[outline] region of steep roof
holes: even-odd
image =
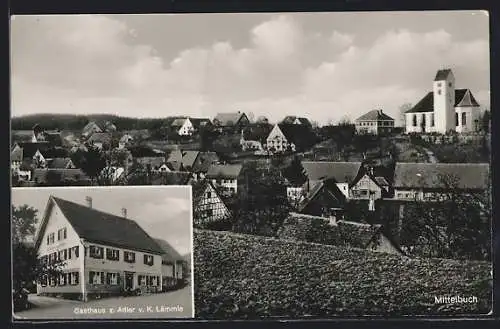
[[[56,197],[50,197],[56,203],[79,237],[91,242],[97,243],[158,254],[162,254],[163,250],[154,239],[149,236],[135,221],[129,219],[104,212],[79,204]]]
[[[81,169],[77,168],[66,169],[56,168],[46,168],[48,169],[41,168],[37,168],[33,170],[32,180],[34,181],[43,182],[47,181],[49,173],[56,173],[57,175],[61,175],[61,180],[66,180],[85,181],[90,179]]]
[[[170,125],[173,127],[181,127],[185,122],[188,118],[177,118],[179,119],[175,119]]]
[[[382,112],[384,111],[383,110],[377,109],[370,111],[359,117],[356,121],[379,121],[383,120],[388,121],[388,120],[393,121],[395,120],[386,114]]]
[[[51,147],[46,149],[40,150],[40,152],[43,156],[43,157],[47,159],[62,158],[68,158],[69,154],[68,150],[64,148],[60,147]]]
[[[213,121],[216,124],[222,126],[231,126],[235,125],[240,121],[243,116],[247,116],[242,112],[233,112],[231,113],[218,113],[215,117]]]
[[[284,118],[281,123],[288,124],[294,124],[294,122],[298,119],[301,123],[310,127],[312,126],[311,122],[307,118],[294,116],[289,115]]]
[[[329,225],[329,231],[323,233],[328,234],[328,244],[347,247],[360,248],[367,248],[372,241],[374,241],[381,232],[381,225],[372,225],[340,220],[334,225]],[[307,241],[315,221],[326,222],[328,219],[321,217],[295,213],[290,213],[284,222],[282,227],[278,233],[279,238],[294,241]]]
[[[154,157],[160,157],[164,155],[164,153],[158,152],[149,147],[141,146],[135,146],[127,148],[130,152],[133,158]]]
[[[469,89],[455,89],[455,102],[454,106],[456,107],[460,106],[469,107],[475,107],[479,106],[478,102],[477,102],[472,93]],[[432,90],[426,94],[415,106],[405,113],[408,113],[432,112],[434,108],[434,95]]]
[[[199,151],[175,150],[170,153],[170,154],[167,160],[168,163],[177,163],[182,164],[183,167],[187,169],[188,168],[192,168],[197,158],[200,153]]]
[[[447,188],[446,183],[441,180],[443,176],[458,180],[456,188],[467,189],[487,189],[490,172],[490,165],[487,163],[397,163],[395,168],[394,179],[394,188],[434,188],[438,189]]]
[[[171,246],[166,240],[158,238],[154,238],[155,241],[160,247],[163,251],[162,258],[162,262],[166,263],[174,261],[181,261],[184,259],[183,258],[174,247]]]
[[[63,157],[59,158],[53,158],[47,162],[47,167],[50,168],[65,169],[71,161],[71,158],[67,157]]]
[[[107,144],[111,144],[112,136],[112,134],[108,132],[97,132],[93,134],[92,134],[88,140],[90,142]]]
[[[212,122],[207,118],[190,118],[190,120],[195,129],[199,129],[201,127],[208,126],[212,124]]]
[[[297,148],[307,147],[315,143],[315,136],[310,126],[304,125],[292,124],[288,124],[282,123],[277,125],[287,140],[289,142],[295,144]]]
[[[210,183],[208,180],[199,180],[201,181],[194,182],[191,184],[192,188],[192,192],[193,204],[198,204],[202,198],[206,190]]]
[[[442,69],[437,71],[434,81],[439,81],[446,80],[451,73],[452,75],[452,73],[451,69]]]
[[[180,171],[171,171],[169,172],[164,172],[156,174],[152,179],[152,185],[187,185],[192,181],[193,177],[192,173],[188,172]]]
[[[300,202],[298,206],[298,211],[303,212],[310,204],[316,200],[316,198],[322,191],[327,194],[334,203],[339,207],[343,207],[346,201],[345,195],[340,191],[336,184],[334,180],[329,179],[329,180],[320,181],[315,184],[306,195]]]
[[[198,173],[206,173],[212,164],[217,164],[219,160],[219,158],[216,152],[200,152],[194,163],[192,167],[192,171]]]
[[[29,142],[27,143],[21,143],[17,144],[22,148],[22,157],[25,158],[32,158],[35,154],[37,150],[41,150],[39,151],[41,152],[50,148],[52,146],[47,142],[41,142],[33,143]]]
[[[325,179],[331,178],[335,179],[338,183],[346,183],[350,182],[355,179],[361,167],[361,162],[325,162],[303,161],[302,164],[310,181],[317,181]]]
[[[240,164],[227,164],[225,165],[212,165],[210,166],[206,175],[207,178],[229,178],[236,179],[240,176],[242,169],[242,165]]]

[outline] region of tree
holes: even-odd
[[[290,210],[290,206],[287,199],[285,182],[277,170],[272,168],[268,171],[266,170],[258,169],[256,165],[252,164],[245,170],[245,174],[246,189],[238,194],[234,203],[233,210],[234,218],[233,231],[244,233],[267,236],[276,236],[278,230],[282,225]]]
[[[408,247],[408,252],[416,256],[482,260],[491,260],[491,222],[492,218],[491,205],[491,186],[489,181],[486,189],[482,191],[465,192],[458,189],[458,178],[451,175],[440,175],[438,178],[445,188],[445,192],[439,194],[435,193],[419,199],[407,206],[407,212],[404,217],[404,224],[401,234],[402,245]]]
[[[102,171],[107,165],[105,157],[99,148],[90,145],[87,147],[87,151],[83,150],[78,150],[74,156],[82,171],[91,179],[91,183],[94,184]]]
[[[399,107],[400,117],[401,123],[404,128],[406,125],[406,112],[412,108],[414,106],[410,103],[404,103]]]
[[[130,168],[126,178],[127,184],[128,185],[151,185],[151,171],[149,167],[147,166],[138,162],[134,160],[133,164]]]
[[[12,269],[13,289],[17,291],[23,288],[29,287],[33,282],[42,280],[62,273],[61,268],[65,265],[64,261],[54,259],[52,262],[38,260],[37,251],[32,243],[28,242],[34,238],[38,221],[37,215],[38,211],[34,208],[27,205],[23,205],[18,207],[11,205],[12,258]]]
[[[283,170],[283,173],[286,178],[292,185],[297,186],[302,186],[307,180],[307,175],[305,170],[302,165],[300,158],[298,156],[294,156],[294,157],[290,163],[290,165]]]

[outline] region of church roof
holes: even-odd
[[[452,73],[451,69],[441,69],[443,70],[438,70],[438,71],[435,77],[434,81],[442,81],[447,79],[450,74],[452,74]]]
[[[472,93],[469,89],[455,89],[455,102],[454,106],[457,107],[459,106],[464,107],[475,107],[479,106],[479,104],[474,97]],[[427,95],[422,98],[414,107],[405,113],[409,113],[432,112],[434,108],[434,95],[432,91],[427,93]]]

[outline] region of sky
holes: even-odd
[[[398,120],[400,106],[405,103],[415,104],[430,90],[437,70],[450,67],[455,74],[457,88],[469,88],[483,107],[489,107],[489,16],[485,11],[370,12],[238,14],[84,15],[39,16],[13,16],[11,22],[11,116],[39,113],[107,113],[135,117],[165,117],[173,115],[187,115],[213,118],[218,112],[242,111],[254,118],[263,115],[274,123],[287,115],[307,116],[321,125],[347,118],[353,120],[372,109],[381,109]]]
[[[188,186],[160,186],[158,187],[74,187],[12,188],[12,204],[17,207],[26,204],[38,210],[38,220],[42,219],[50,195],[80,204],[86,205],[86,196],[90,196],[92,200],[92,205],[94,209],[120,216],[122,215],[121,208],[127,208],[127,218],[134,220],[152,237],[167,240],[181,255],[192,251],[191,234],[192,229],[191,208],[191,193]]]

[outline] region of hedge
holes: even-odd
[[[458,261],[442,259],[412,259],[407,257],[378,253],[357,249],[350,249],[303,242],[294,242],[262,237],[204,230],[194,230],[195,303],[196,317],[203,319],[243,319],[277,317],[293,318],[373,315],[378,316],[487,314],[491,308],[492,281],[491,277],[492,265],[486,262]],[[434,296],[463,296],[477,296],[478,304],[436,304]]]

